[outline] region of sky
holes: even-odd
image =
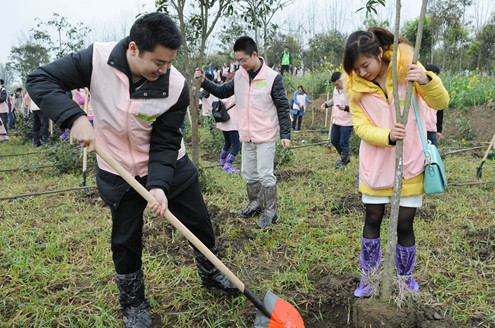
[[[18,46],[27,40],[30,29],[36,26],[35,17],[47,22],[56,13],[67,18],[72,25],[77,25],[80,21],[93,30],[87,42],[118,40],[126,35],[137,14],[154,10],[154,0],[85,0],[76,2],[65,0],[44,0],[40,1],[26,0],[16,0],[15,5],[16,10],[10,11],[8,15],[2,15],[2,35],[0,39],[0,63],[6,63],[12,46]],[[330,30],[329,26],[348,33],[361,27],[364,19],[364,11],[356,13],[357,9],[363,6],[364,0],[295,0],[293,4],[278,13],[275,19],[281,27],[282,34],[297,30],[302,30],[311,35],[322,30]],[[419,16],[421,1],[415,0],[402,0],[401,21],[411,20]],[[389,20],[392,24],[395,17],[395,0],[387,0],[388,6],[379,8],[379,20]],[[482,2],[484,1],[491,2],[491,0],[477,0]]]

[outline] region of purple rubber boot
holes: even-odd
[[[228,173],[233,173],[235,174],[240,172],[241,171],[232,167],[232,163],[234,162],[235,158],[236,157],[230,154],[229,154],[226,159],[222,170]]]
[[[220,152],[220,157],[218,161],[218,165],[220,166],[224,166],[228,152],[222,149],[221,154]]]
[[[369,297],[376,293],[376,292],[369,283],[369,279],[368,275],[374,270],[380,268],[380,263],[382,255],[381,244],[381,238],[371,239],[367,239],[363,237],[362,240],[362,245],[360,253],[359,262],[363,272],[360,279],[360,283],[358,287],[354,292],[354,296],[361,298]]]
[[[398,275],[405,276],[405,282],[410,291],[419,291],[419,286],[413,277],[412,273],[415,267],[416,259],[416,246],[406,247],[402,246],[397,243],[396,245],[395,262],[396,267],[398,271]]]

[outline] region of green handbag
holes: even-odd
[[[443,193],[447,185],[447,178],[440,154],[436,146],[432,144],[430,140],[426,143],[415,97],[413,94],[412,100],[415,113],[425,156],[424,183],[424,191],[427,195]]]

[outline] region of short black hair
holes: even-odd
[[[258,52],[257,44],[256,43],[251,37],[247,36],[243,36],[239,38],[235,41],[234,48],[234,52],[242,51],[248,55],[251,56],[254,52]]]
[[[334,72],[331,77],[331,82],[333,83],[340,79],[340,78],[342,74],[341,72]]]
[[[174,21],[169,17],[162,13],[156,12],[151,12],[140,17],[135,21],[130,30],[130,40],[135,42],[139,50],[151,52],[155,50],[156,46],[159,45],[172,50],[176,50],[181,47],[182,41],[181,34]]]
[[[3,84],[5,83],[3,79],[0,79],[0,84],[4,85]]]

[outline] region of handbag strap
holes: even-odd
[[[235,102],[233,105],[227,108],[226,107],[226,111],[227,111],[234,107],[235,106]]]
[[[421,140],[425,156],[428,163],[431,163],[431,155],[429,150],[427,146],[426,140],[423,131],[423,129],[419,113],[418,108],[416,101],[416,98],[413,94],[412,99],[413,105],[417,121],[417,123]]]

